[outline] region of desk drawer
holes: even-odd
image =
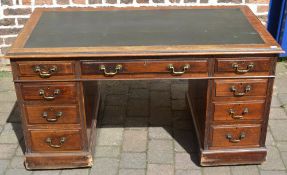
[[[96,75],[104,77],[108,77],[125,75],[138,74],[142,74],[159,73],[166,74],[172,76],[182,76],[188,74],[194,74],[196,77],[196,74],[207,74],[208,70],[208,66],[207,60],[195,60],[191,61],[147,61],[127,62],[129,61],[123,62],[119,62],[109,61],[105,62],[89,61],[84,61],[81,63],[82,75]]]
[[[268,80],[266,79],[235,79],[233,80],[215,80],[215,96],[218,97],[233,97],[252,96],[266,96],[267,88],[267,84]]]
[[[259,125],[224,125],[212,126],[211,128],[211,132],[212,138],[211,147],[215,148],[216,147],[258,147],[259,145],[260,138],[261,132],[261,125],[257,124]]]
[[[30,130],[31,138],[32,152],[51,152],[70,151],[79,151],[82,149],[81,132],[80,130]]]
[[[26,100],[32,100],[51,101],[67,101],[69,102],[76,99],[76,84],[74,83],[22,83],[21,86],[23,99]]]
[[[243,76],[254,75],[254,74],[259,75],[269,75],[270,73],[272,63],[272,59],[270,58],[222,58],[218,58],[217,60],[216,58],[215,69],[215,75],[230,75],[234,76],[239,75]]]
[[[78,106],[76,104],[72,104],[70,105],[56,105],[58,106],[50,105],[25,105],[24,109],[26,110],[28,124],[78,124],[80,119],[78,110]]]
[[[25,62],[18,61],[20,62],[16,62],[20,79],[52,79],[67,78],[72,77],[75,73],[74,66],[74,62],[68,61],[28,61],[30,62],[24,61]]]
[[[254,102],[232,102],[228,103],[224,102],[215,102],[213,103],[214,107],[214,121],[234,121],[253,120],[261,120],[264,113],[264,101],[256,101]]]

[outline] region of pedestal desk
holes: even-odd
[[[95,140],[95,133],[100,96],[97,83],[98,80],[139,80],[162,79],[188,79],[189,86],[186,98],[196,130],[199,147],[200,165],[205,166],[245,164],[259,164],[265,160],[267,151],[265,145],[266,134],[277,55],[283,51],[248,7],[242,6],[219,7],[215,6],[205,7],[152,7],[130,8],[95,8],[36,9],[6,56],[11,62],[17,96],[22,115],[22,123],[26,147],[25,162],[27,169],[48,169],[86,167],[93,165],[93,152]]]

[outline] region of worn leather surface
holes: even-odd
[[[62,47],[86,47],[109,46],[140,46],[163,45],[207,45],[230,44],[263,44],[264,42],[258,34],[249,23],[238,7],[233,9],[189,9],[167,10],[139,10],[127,11],[123,10],[109,11],[96,11],[44,12],[24,47],[29,48]]]

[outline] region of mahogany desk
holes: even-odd
[[[16,91],[22,114],[22,123],[26,147],[25,164],[28,169],[47,169],[85,167],[93,165],[93,154],[97,113],[100,96],[97,90],[97,80],[176,79],[189,79],[189,89],[187,95],[187,102],[194,121],[200,148],[200,164],[204,166],[243,164],[257,164],[264,161],[267,153],[265,145],[266,134],[277,55],[283,51],[248,7],[244,6],[233,6],[231,7],[186,7],[98,8],[36,9],[6,56],[11,62]]]

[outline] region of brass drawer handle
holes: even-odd
[[[105,66],[106,65],[100,65],[99,69],[103,71],[105,76],[113,76],[117,74],[117,72],[118,74],[121,69],[122,71],[122,65],[118,64],[119,65],[116,65],[114,72],[107,72],[107,70]]]
[[[233,86],[229,89],[233,92],[234,96],[243,96],[250,91],[251,91],[251,87],[252,86],[248,85],[246,86],[245,87],[244,92],[237,92],[237,88],[234,86]]]
[[[232,66],[232,67],[235,71],[237,73],[245,73],[249,72],[254,68],[254,64],[252,63],[246,66],[248,67],[245,69],[240,69],[238,64],[236,63],[235,62]]]
[[[52,138],[48,137],[46,140],[46,142],[50,147],[55,148],[61,148],[65,142],[66,141],[66,137],[61,137],[59,141],[59,144],[53,144],[52,141],[53,143]]]
[[[231,109],[229,109],[229,115],[234,119],[243,119],[245,114],[248,114],[249,113],[249,109],[248,108],[244,108],[243,113],[242,111],[242,115],[235,115],[235,110]]]
[[[33,71],[36,73],[39,73],[39,76],[42,78],[47,78],[51,77],[52,74],[56,72],[57,72],[58,69],[56,65],[55,67],[55,65],[49,68],[47,69],[49,70],[46,70],[40,67],[42,66],[39,65],[37,65],[33,67]]]
[[[234,143],[238,143],[246,137],[246,134],[243,132],[241,132],[238,138],[233,138],[232,134],[228,133],[226,136],[226,138],[227,140],[228,138],[229,142]]]
[[[174,66],[172,65],[174,64],[169,64],[168,66],[168,70],[174,75],[181,75],[185,73],[188,68],[189,70],[190,66],[189,64],[185,64],[182,69],[182,71],[176,71]]]
[[[48,112],[44,111],[46,112],[43,112],[42,117],[46,119],[46,121],[50,122],[54,122],[58,121],[58,120],[61,116],[62,118],[63,112],[56,112],[55,114],[55,118],[48,118]]]
[[[59,89],[55,89],[52,96],[46,96],[45,90],[44,89],[40,89],[39,91],[39,95],[41,96],[46,100],[51,101],[49,100],[54,100],[56,97],[57,96],[61,93],[61,90]]]

